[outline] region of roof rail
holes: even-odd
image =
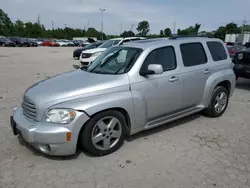
[[[215,38],[213,36],[209,35],[200,36],[196,35],[189,35],[185,36],[178,35],[174,36],[173,36],[168,39],[172,39],[185,38]]]

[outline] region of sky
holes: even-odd
[[[104,32],[108,34],[119,34],[123,31],[132,29],[135,33],[138,22],[145,20],[149,21],[150,27],[150,33],[159,33],[160,29],[170,28],[173,30],[175,21],[176,29],[180,28],[183,29],[197,23],[201,23],[201,30],[211,31],[217,29],[219,26],[224,25],[230,22],[234,22],[241,25],[245,17],[250,25],[250,0],[207,0],[209,1],[201,0],[0,0],[0,8],[9,15],[12,21],[18,20],[36,22],[39,14],[41,23],[45,25],[46,28],[52,28],[52,20],[54,23],[54,28],[61,27],[65,27],[66,23],[68,27],[77,28],[84,28],[93,27],[101,31],[101,12],[98,8],[105,8],[106,10],[103,15],[104,23]]]

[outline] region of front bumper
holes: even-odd
[[[89,66],[96,58],[97,57],[84,58],[80,57],[80,62],[82,66]]]
[[[250,64],[249,66],[246,62],[246,64],[235,64],[234,69],[235,75],[239,77],[248,78],[250,78]]]
[[[23,114],[22,108],[19,108],[13,111],[13,118],[12,127],[14,124],[13,132],[19,134],[24,140],[32,145],[37,149],[43,153],[50,155],[56,155],[61,156],[74,154],[76,150],[78,138],[79,133],[83,125],[89,118],[87,115],[81,112],[78,113],[75,119],[72,123],[66,125],[62,125],[50,123],[42,122],[35,122],[27,119]],[[71,140],[67,142],[67,134],[71,132]]]

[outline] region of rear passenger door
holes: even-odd
[[[208,78],[211,73],[211,71],[209,68],[208,60],[203,44],[199,42],[195,42],[191,43],[185,43],[180,45],[180,49],[182,56],[183,63],[184,67],[183,72],[184,85],[183,106],[185,108],[189,108],[194,107],[200,104],[201,104],[205,88],[206,82]]]

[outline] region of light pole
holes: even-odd
[[[106,9],[104,8],[99,8],[99,9],[101,12],[101,31],[102,35],[101,33],[102,37],[102,41],[103,39],[103,14],[105,10],[106,12]]]

